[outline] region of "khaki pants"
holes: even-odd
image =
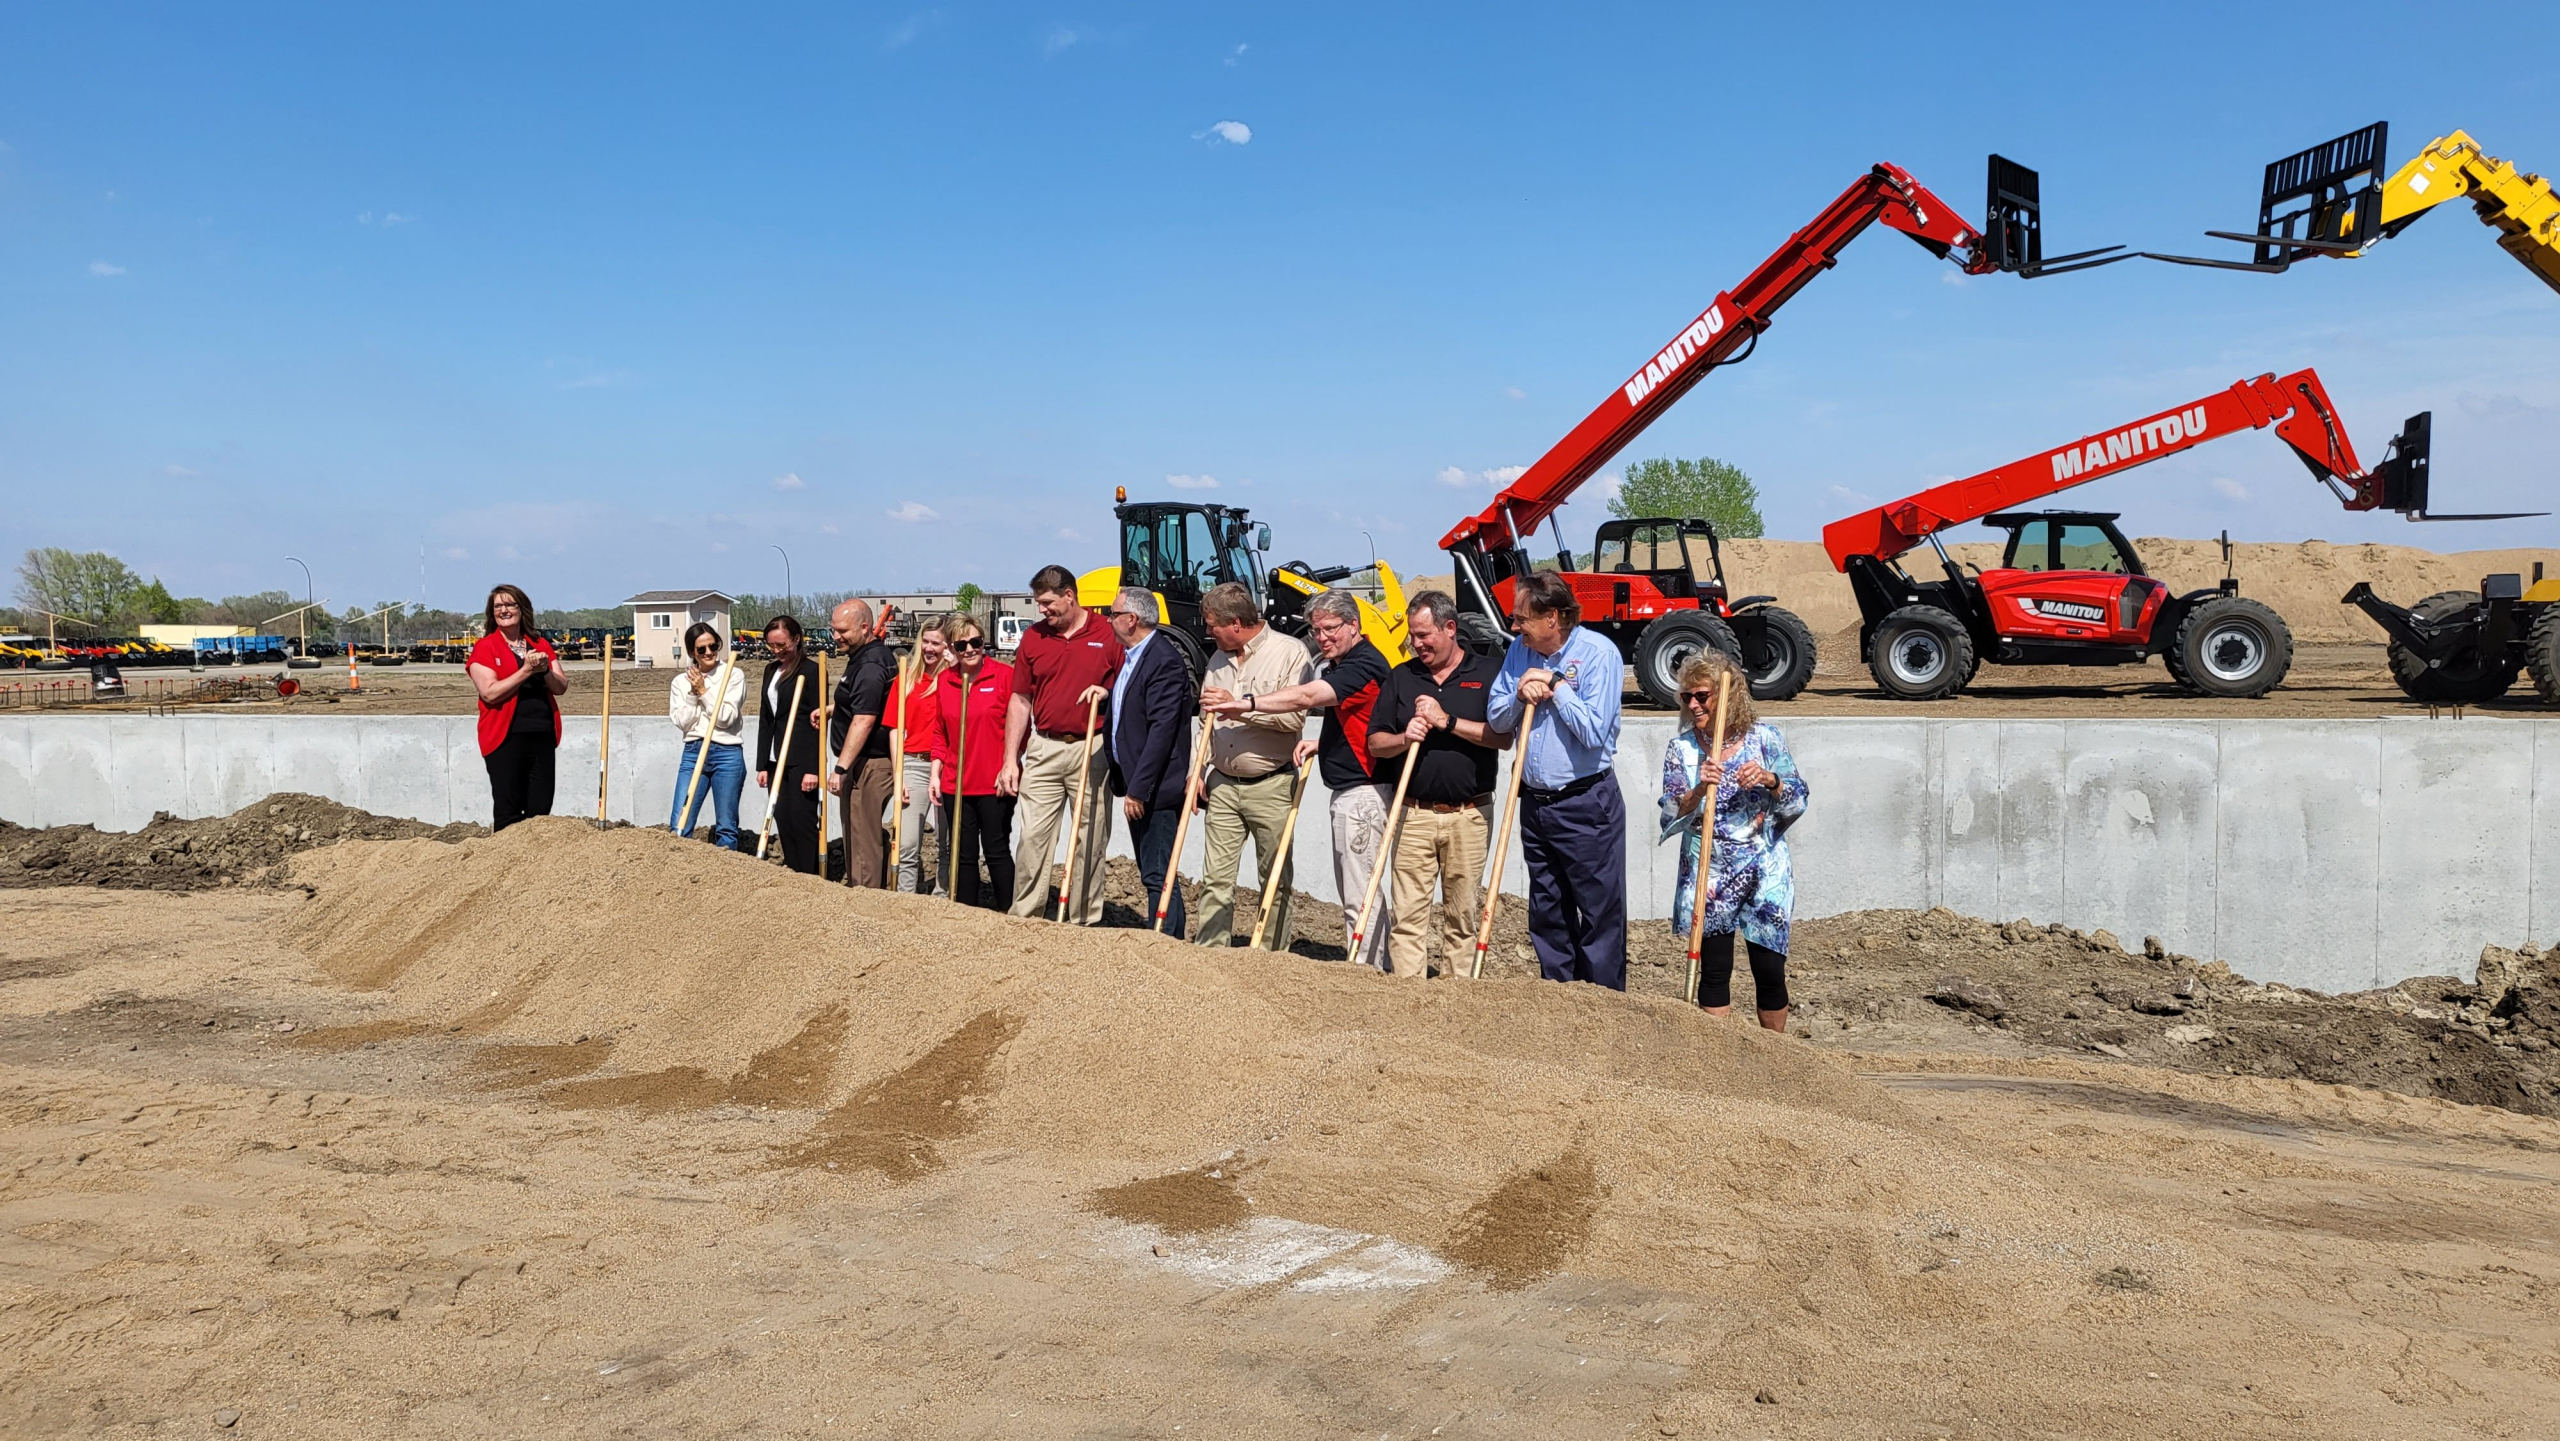
[[[935,798],[927,793],[931,770],[930,758],[910,755],[904,761],[905,806],[903,839],[898,860],[898,890],[927,894],[936,893],[938,876],[923,873],[924,838],[939,810]]]
[[[1359,922],[1358,911],[1368,892],[1371,875],[1379,865],[1392,791],[1379,785],[1360,785],[1333,792],[1330,803],[1331,834],[1335,884],[1342,908],[1346,954],[1354,961],[1382,970],[1388,969],[1388,937],[1396,907],[1387,882],[1381,879],[1377,915],[1366,942],[1354,951],[1353,933]]]
[[[1020,768],[1015,893],[1009,914],[1021,917],[1042,915],[1047,905],[1060,832],[1071,829],[1078,796],[1078,771],[1088,749],[1083,741],[1060,741],[1035,733],[1027,741]],[[1103,917],[1102,875],[1112,803],[1108,793],[1108,764],[1097,739],[1091,766],[1084,767],[1083,796],[1084,835],[1076,847],[1076,874],[1069,879],[1068,919],[1080,925],[1098,925]]]
[[[889,838],[884,821],[892,796],[895,763],[889,756],[859,758],[843,777],[842,802],[849,884],[857,887],[886,888],[888,884],[888,860]]]
[[[1273,917],[1263,928],[1265,949],[1284,952],[1289,947],[1293,873],[1290,857],[1277,854],[1290,807],[1295,772],[1284,768],[1256,780],[1238,780],[1213,771],[1200,811],[1205,847],[1196,942],[1207,946],[1227,948],[1233,931],[1233,894],[1246,839],[1252,839],[1257,857],[1256,895],[1265,887],[1276,866],[1281,879]]]
[[[1442,892],[1439,922],[1440,962],[1444,976],[1462,975],[1471,963],[1481,901],[1479,883],[1491,834],[1491,805],[1487,801],[1450,814],[1409,807],[1403,818],[1392,859],[1397,918],[1390,940],[1393,975],[1421,978],[1427,974],[1431,902],[1435,886]]]

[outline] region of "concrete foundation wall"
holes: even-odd
[[[2172,950],[2227,961],[2246,976],[2328,990],[2362,989],[2419,974],[2470,974],[2482,946],[2560,941],[2560,722],[2473,718],[2462,720],[2240,721],[1795,719],[1781,723],[1813,795],[1810,812],[1791,834],[1802,915],[1941,905],[1972,915],[2110,929],[2130,944],[2155,934]],[[488,821],[487,787],[470,717],[92,715],[0,718],[0,818],[31,827],[78,823],[131,831],[162,810],[186,817],[224,814],[273,791],[300,791],[427,822]],[[1628,720],[1616,774],[1627,799],[1629,903],[1638,923],[1660,924],[1669,911],[1677,855],[1655,841],[1659,764],[1672,722],[1647,716]],[[661,722],[616,718],[610,817],[664,826],[677,780],[677,737]],[[560,749],[556,810],[579,816],[595,809],[599,721],[571,718]],[[1296,885],[1334,899],[1324,793],[1317,790],[1298,833]],[[751,830],[762,821],[761,794],[749,783],[741,823]],[[1515,843],[1504,889],[1526,889]],[[1196,875],[1202,845],[1195,826],[1185,866]],[[1128,854],[1125,827],[1115,823],[1113,853]]]

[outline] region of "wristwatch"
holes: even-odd
[[[1252,693],[1244,693],[1242,698],[1246,712],[1251,713],[1256,712],[1256,696]]]

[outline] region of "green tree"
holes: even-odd
[[[1660,517],[1709,520],[1724,539],[1759,538],[1766,533],[1755,483],[1737,466],[1713,458],[1683,459],[1656,458],[1631,465],[1607,509],[1618,518]]]
[[[26,551],[18,571],[18,598],[25,607],[69,617],[109,631],[120,631],[135,623],[136,598],[143,588],[140,577],[114,555],[104,552],[75,553],[62,548],[37,548]]]
[[[974,582],[964,582],[955,593],[955,602],[957,609],[965,613],[975,614],[978,603],[984,593],[981,587]]]
[[[135,595],[135,605],[142,622],[152,624],[181,624],[185,618],[185,603],[170,593],[156,575],[149,583],[139,588]]]

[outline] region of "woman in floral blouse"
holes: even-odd
[[[1697,902],[1701,813],[1713,810],[1715,843],[1707,886],[1699,1001],[1712,1015],[1730,1015],[1734,936],[1746,942],[1761,1026],[1783,1033],[1790,1013],[1784,972],[1793,899],[1792,872],[1784,833],[1807,809],[1808,792],[1781,735],[1755,717],[1745,675],[1727,656],[1711,647],[1685,664],[1679,679],[1689,728],[1675,735],[1665,755],[1661,801],[1662,839],[1681,838],[1681,861],[1671,924],[1685,942]],[[1719,683],[1730,676],[1725,749],[1720,758],[1706,756]]]

